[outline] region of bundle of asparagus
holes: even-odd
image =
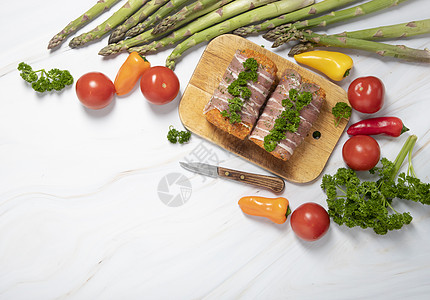
[[[187,18],[170,25],[169,27],[165,26],[162,32],[158,31],[154,32],[157,26],[152,30],[152,28],[134,37],[115,44],[108,45],[99,51],[99,55],[111,55],[129,49],[129,48],[156,40],[155,42],[144,46],[141,48],[131,50],[144,54],[175,43],[192,34],[229,18],[235,16],[248,9],[252,2],[253,7],[261,6],[271,2],[276,2],[273,0],[256,0],[252,1],[248,0],[237,0],[235,1],[224,1],[230,3],[216,9],[211,5],[210,7],[211,11],[205,15],[192,22],[191,21],[196,18],[195,14],[190,14]],[[179,26],[179,28],[168,36],[163,36],[172,31]],[[180,12],[172,17],[178,20]],[[188,22],[186,26],[181,27],[184,22]],[[222,1],[214,1],[219,3],[214,5],[220,5]]]
[[[289,55],[293,56],[296,54],[311,50],[317,47],[336,47],[354,49],[377,53],[382,56],[389,56],[411,61],[426,62],[430,62],[430,49],[421,50],[407,47],[403,45],[393,45],[375,41],[382,39],[396,39],[404,37],[430,33],[430,19],[365,29],[351,32],[343,32],[339,34],[332,35],[318,34],[310,30],[311,28],[325,26],[375,12],[393,6],[397,5],[408,0],[373,0],[366,3],[308,20],[283,25],[274,28],[262,36],[270,41],[274,41],[272,47],[276,47],[294,40],[298,40],[302,43],[296,45],[290,50]]]
[[[194,1],[190,4],[188,0],[171,0],[154,14],[156,18],[153,23],[150,16],[147,20],[138,24],[126,32],[126,37],[134,37],[148,29],[152,29],[151,33],[153,34],[165,32],[165,30],[161,29],[162,25],[171,20],[169,24],[169,28],[175,26],[178,21],[187,18],[191,20],[196,18],[218,8],[227,3],[233,0],[225,0],[221,1],[207,0]]]
[[[429,62],[429,49],[420,50],[401,46],[396,46],[381,42],[380,39],[397,39],[402,37],[430,33],[430,20],[423,20],[351,32],[344,32],[334,35],[319,34],[311,30],[377,12],[400,4],[408,0],[373,0],[344,9],[341,8],[358,0],[324,0],[316,2],[312,0],[200,0],[196,1],[178,0],[128,0],[105,21],[90,31],[73,38],[68,45],[73,48],[81,47],[110,33],[108,44],[99,51],[100,55],[107,56],[126,51],[136,51],[142,54],[158,51],[166,46],[175,45],[176,47],[166,60],[166,65],[173,69],[177,60],[184,52],[198,44],[212,39],[224,33],[232,33],[244,36],[266,32],[263,37],[274,42],[272,47],[278,47],[291,41],[300,41],[290,50],[290,55],[319,47],[343,47],[373,52],[383,55],[409,60]],[[78,18],[70,23],[49,42],[48,48],[52,49],[58,46],[70,35],[119,2],[118,0],[98,0],[96,4]]]
[[[313,0],[306,0],[302,1],[298,0],[287,0],[271,3],[266,5],[249,11],[212,26],[196,33],[180,43],[179,43],[166,60],[166,66],[172,69],[175,69],[175,61],[187,50],[198,44],[212,39],[224,33],[230,32],[240,27],[253,22],[260,21],[300,9],[313,3]],[[139,49],[131,48],[130,51],[139,51]]]
[[[143,6],[136,12],[127,19],[112,32],[109,39],[109,43],[116,42],[122,40],[125,35],[127,31],[146,19],[150,16],[159,8],[169,0],[151,0]]]
[[[295,38],[303,42],[291,48],[289,55],[293,56],[296,54],[311,50],[316,47],[336,47],[362,50],[375,53],[384,56],[389,56],[406,60],[411,61],[430,63],[430,50],[426,48],[422,50],[407,47],[403,45],[394,45],[373,41],[380,39],[398,38],[422,34],[430,33],[430,19],[418,21],[414,21],[405,23],[379,27],[356,31],[345,32],[335,35],[329,35],[317,34],[310,31],[299,31],[295,33]]]
[[[148,1],[146,0],[128,0],[124,5],[109,18],[101,24],[96,27],[90,31],[82,34],[72,39],[69,44],[70,48],[74,48],[82,46],[92,41],[99,39],[123,22],[132,15]]]
[[[62,30],[51,39],[48,45],[48,49],[52,49],[60,45],[64,40],[67,37],[103,13],[103,12],[108,10],[120,0],[100,0],[91,8],[76,19],[72,21]]]
[[[309,29],[315,27],[324,27],[339,22],[370,14],[377,11],[388,8],[394,5],[396,5],[409,0],[373,0],[366,3],[348,8],[343,10],[330,12],[332,13],[304,21],[300,21],[279,26],[271,30],[262,36],[269,41],[275,41],[272,47],[277,47],[289,41],[290,40],[289,35],[298,30]]]

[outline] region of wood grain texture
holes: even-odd
[[[179,104],[179,113],[181,120],[186,128],[196,134],[240,156],[289,181],[299,183],[306,183],[314,180],[320,175],[348,122],[344,120],[335,128],[334,123],[334,118],[331,112],[332,107],[339,101],[347,102],[347,94],[343,89],[332,82],[315,73],[285,59],[278,55],[244,38],[235,35],[225,34],[211,41],[202,55]],[[270,154],[247,139],[241,140],[218,129],[207,121],[203,114],[204,107],[211,97],[214,91],[218,86],[225,71],[232,59],[236,50],[247,48],[254,50],[266,55],[275,62],[278,67],[278,78],[288,68],[297,70],[302,76],[319,85],[326,93],[326,99],[319,117],[303,142],[295,151],[289,161],[283,161],[274,157]],[[321,133],[320,139],[315,139],[312,135],[316,130]]]
[[[221,167],[218,167],[218,175],[229,179],[244,183],[269,189],[276,193],[279,193],[283,191],[285,187],[285,184],[282,178],[278,177],[262,175],[258,174],[244,172],[236,170],[229,169]]]

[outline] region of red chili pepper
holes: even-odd
[[[348,135],[374,135],[383,134],[395,137],[399,136],[403,133],[409,130],[398,117],[378,117],[376,118],[371,118],[360,121],[350,126],[347,131]]]

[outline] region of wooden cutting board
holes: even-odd
[[[179,105],[179,115],[185,127],[192,132],[202,137],[291,182],[302,183],[313,181],[320,175],[348,122],[344,120],[335,128],[334,123],[334,118],[331,112],[332,107],[339,101],[347,102],[347,94],[343,89],[330,81],[244,38],[235,35],[225,34],[211,41],[205,50],[185,90]],[[303,142],[295,151],[292,157],[286,162],[276,158],[247,139],[241,140],[218,129],[207,121],[203,114],[204,107],[210,99],[214,91],[218,86],[225,71],[232,59],[236,50],[248,48],[260,52],[273,60],[278,68],[278,79],[286,68],[296,69],[302,76],[319,85],[326,93],[326,101],[316,122]],[[314,138],[313,132],[317,132],[321,134],[320,138]]]

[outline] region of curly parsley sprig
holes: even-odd
[[[46,91],[50,91],[55,90],[59,91],[63,89],[67,86],[73,84],[74,80],[72,76],[69,71],[56,68],[47,71],[44,69],[34,71],[31,66],[21,61],[17,69],[21,72],[20,75],[26,82],[31,83],[32,88],[36,91],[42,93]]]
[[[181,131],[178,130],[173,127],[173,125],[171,125],[170,127],[169,125],[169,130],[167,135],[167,139],[172,143],[177,143],[182,144],[186,143],[190,140],[191,136],[191,132],[187,130]]]
[[[355,171],[347,168],[341,168],[333,175],[324,174],[321,186],[327,195],[328,213],[335,223],[351,227],[372,228],[376,234],[385,235],[388,231],[400,229],[412,221],[412,217],[409,212],[400,212],[396,211],[393,205],[393,199],[399,199],[410,200],[424,204],[430,204],[430,184],[421,182],[421,180],[417,178],[412,166],[411,157],[411,153],[417,139],[416,135],[412,135],[407,140],[393,163],[385,158],[381,159],[381,167],[376,167],[369,171],[376,177],[374,181],[364,181],[360,180]],[[408,172],[399,174],[396,182],[396,177],[403,162],[408,154]]]
[[[335,123],[335,127],[337,127],[342,119],[347,119],[351,116],[352,110],[352,109],[347,103],[343,102],[337,102],[335,106],[332,109],[332,113],[335,118],[334,125]]]

